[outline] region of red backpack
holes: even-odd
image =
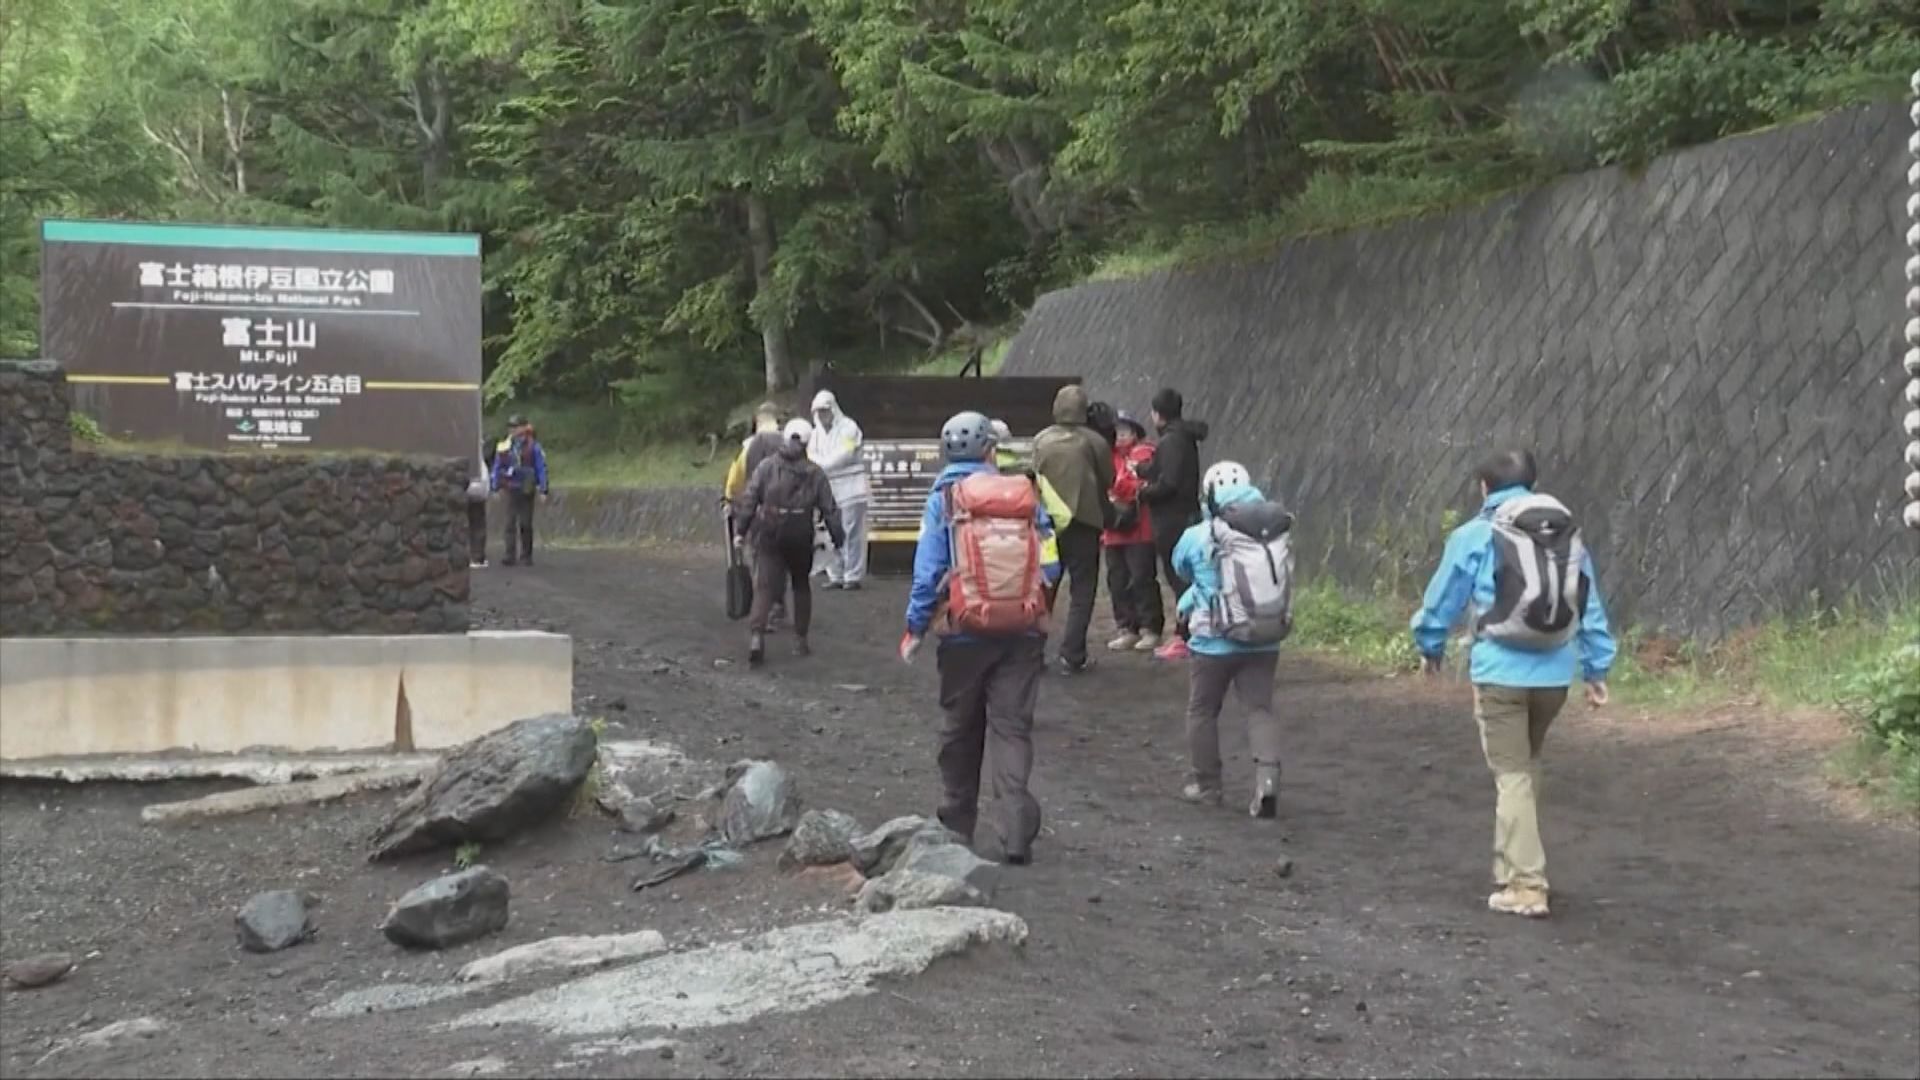
[[[948,622],[956,632],[994,636],[1018,635],[1045,629],[1047,606],[1042,570],[1042,548],[1035,521],[1037,502],[1034,484],[1022,475],[974,473],[950,488],[947,496],[952,566],[948,580]]]

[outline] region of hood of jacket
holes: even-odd
[[[832,391],[822,390],[815,395],[812,402],[810,411],[816,415],[821,412],[826,412],[830,414],[830,419],[824,424],[815,423],[817,427],[829,427],[841,419],[843,415],[835,395]]]
[[[1264,495],[1256,486],[1249,484],[1236,484],[1218,489],[1211,500],[1202,500],[1202,514],[1209,519],[1214,517],[1216,507],[1224,507],[1240,503],[1264,501]]]
[[[1084,426],[1087,422],[1089,402],[1087,393],[1083,387],[1075,383],[1061,388],[1056,395],[1053,406],[1053,417],[1056,423],[1064,425],[1077,425]]]
[[[1162,435],[1162,439],[1176,431],[1183,433],[1197,444],[1207,439],[1210,432],[1210,428],[1207,422],[1181,419],[1170,422]]]
[[[967,461],[948,463],[936,478],[932,490],[936,493],[942,493],[966,477],[978,473],[999,471],[994,464],[984,461]]]

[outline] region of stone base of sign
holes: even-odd
[[[0,759],[194,751],[223,754],[263,748],[303,751],[384,748],[427,750],[455,745],[525,717],[572,710],[572,642],[568,636],[533,632],[478,632],[460,635],[227,637],[0,638]]]

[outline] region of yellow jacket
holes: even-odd
[[[737,502],[744,494],[748,478],[746,471],[746,447],[743,445],[730,466],[723,485],[723,494],[726,499]]]

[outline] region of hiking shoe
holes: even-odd
[[[861,591],[864,585],[859,581],[844,581],[840,587],[845,591]]]
[[[1154,653],[1162,646],[1162,640],[1159,634],[1151,632],[1146,632],[1139,635],[1138,639],[1133,648],[1137,651],[1145,653]]]
[[[797,637],[793,646],[793,651],[796,656],[801,657],[809,657],[812,655],[808,639],[804,636]]]
[[[1192,651],[1185,640],[1175,637],[1159,648],[1154,652],[1155,659],[1172,662],[1184,661],[1192,657]]]
[[[1250,816],[1262,819],[1272,819],[1277,817],[1277,798],[1281,769],[1276,765],[1262,765],[1256,767],[1256,776],[1252,798],[1249,807]]]
[[[1186,785],[1180,793],[1181,799],[1189,803],[1199,805],[1220,805],[1224,799],[1220,788],[1212,786],[1203,785],[1197,782],[1193,782]]]
[[[475,562],[470,562],[470,569],[483,569],[489,567],[489,561],[482,559]]]
[[[845,587],[843,583],[839,581],[830,579],[823,584],[822,588],[826,590],[841,590]]]
[[[1110,651],[1121,652],[1134,650],[1141,640],[1141,636],[1131,631],[1124,631],[1107,643],[1107,647]]]
[[[1015,851],[1008,850],[1004,853],[1006,862],[1013,866],[1028,866],[1031,862],[1031,850]]]
[[[1091,656],[1076,663],[1063,656],[1058,659],[1057,666],[1063,675],[1072,676],[1078,676],[1091,672],[1095,665]]]
[[[755,632],[750,637],[750,643],[748,659],[750,664],[759,665],[764,661],[765,653],[765,642],[763,633]]]
[[[1510,886],[1488,896],[1488,907],[1492,912],[1515,915],[1530,918],[1546,918],[1550,914],[1548,895],[1544,890],[1522,887]]]

